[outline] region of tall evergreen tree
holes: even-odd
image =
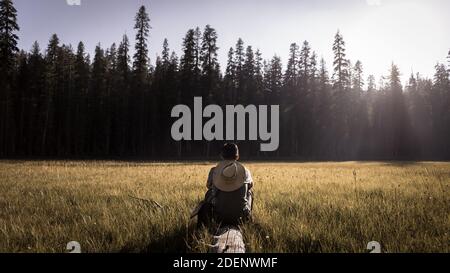
[[[199,27],[196,27],[193,33],[194,51],[195,68],[194,73],[195,73],[195,77],[198,78],[200,77],[201,69],[201,55],[202,39],[202,35],[201,31]]]
[[[154,139],[154,131],[151,125],[155,123],[157,119],[158,112],[150,112],[156,108],[156,101],[146,96],[148,88],[149,69],[148,50],[148,39],[150,28],[150,19],[145,7],[146,6],[141,6],[135,18],[135,30],[137,31],[136,38],[134,59],[133,66],[134,79],[133,80],[132,95],[130,99],[130,108],[132,109],[132,113],[130,117],[130,122],[132,122],[131,137],[132,150],[134,154],[148,152],[150,148],[153,150],[155,146],[149,147],[147,145],[148,141]]]
[[[374,91],[375,91],[376,87],[376,83],[375,76],[373,75],[369,75],[367,82],[368,81],[367,89],[369,92]]]
[[[334,59],[333,66],[334,64],[334,72],[333,76],[334,82],[334,87],[340,90],[344,89],[344,88],[348,87],[349,81],[349,70],[348,72],[349,66],[348,61],[346,58],[345,47],[345,43],[342,36],[338,30],[335,36],[335,40],[333,45]]]
[[[106,148],[108,133],[108,126],[106,109],[107,89],[106,81],[107,73],[107,59],[105,55],[105,51],[102,49],[100,44],[98,44],[95,49],[95,53],[92,65],[92,72],[90,81],[89,110],[90,121],[89,128],[90,133],[89,150],[93,155],[103,155],[107,150],[107,146]]]
[[[130,95],[130,85],[131,87],[130,78],[131,78],[130,61],[129,49],[130,45],[127,35],[123,35],[122,40],[118,46],[117,55],[117,84],[118,113],[118,134],[117,145],[116,150],[119,155],[124,155],[129,148],[128,144],[129,136],[131,130],[130,119],[130,101],[129,103]]]
[[[301,84],[305,86],[307,85],[310,74],[311,65],[310,61],[311,55],[311,49],[308,42],[304,41],[302,48],[300,52],[299,64],[300,78]]]
[[[317,76],[318,70],[317,55],[315,51],[313,51],[310,58],[310,78],[313,83],[316,79],[318,75]]]
[[[86,153],[86,145],[89,140],[87,133],[87,124],[86,120],[88,119],[87,107],[88,101],[87,102],[88,97],[90,70],[90,64],[89,55],[85,51],[85,47],[83,42],[79,42],[75,59],[74,76],[74,84],[75,96],[76,98],[74,104],[75,104],[74,123],[78,125],[78,129],[74,131],[74,154]]]
[[[255,78],[256,92],[256,96],[255,100],[256,104],[263,104],[264,102],[264,84],[263,65],[263,61],[262,54],[258,48],[255,53]]]
[[[216,94],[219,82],[220,67],[217,58],[217,53],[218,49],[217,42],[217,34],[216,30],[209,25],[206,25],[203,33],[203,37],[201,47],[201,51],[200,58],[202,70],[202,94],[204,98],[211,102]]]
[[[284,83],[286,86],[295,87],[297,84],[298,79],[299,53],[299,47],[296,43],[292,43],[290,46],[289,53],[289,57],[286,71],[284,75]]]
[[[19,27],[17,23],[17,12],[11,0],[1,0],[0,3],[0,156],[5,154],[8,149],[9,151],[14,144],[15,139],[13,123],[11,122],[14,118],[12,115],[14,110],[12,108],[12,91],[13,75],[15,63],[15,57],[18,50],[17,46],[18,38],[16,32],[19,31]]]
[[[402,87],[400,79],[400,72],[398,66],[392,63],[389,78],[389,88],[387,109],[386,114],[388,115],[386,118],[387,127],[386,136],[386,148],[390,158],[399,158],[404,156],[405,151],[404,149],[407,141],[406,137],[407,121]]]
[[[190,29],[186,34],[183,40],[182,50],[183,52],[180,62],[180,89],[178,96],[177,95],[178,102],[182,102],[185,104],[190,104],[192,101],[192,97],[196,94],[197,82],[199,74],[198,66],[199,60],[197,52],[196,33],[195,29]]]
[[[28,60],[28,66],[30,73],[27,83],[27,87],[29,91],[28,103],[29,111],[29,122],[27,135],[29,136],[27,143],[26,142],[27,148],[24,149],[28,155],[37,155],[39,152],[39,148],[41,144],[39,141],[40,130],[40,114],[45,104],[44,100],[45,96],[44,89],[44,79],[45,65],[43,56],[39,45],[36,40],[33,44]]]
[[[447,70],[450,74],[450,49],[447,56],[447,62],[448,62],[447,66]]]
[[[359,92],[361,92],[363,88],[364,84],[363,74],[363,70],[362,63],[358,60],[353,68],[353,81],[352,85],[353,89]]]
[[[9,76],[13,70],[14,65],[15,55],[19,50],[17,44],[19,39],[16,33],[19,29],[17,22],[17,11],[14,6],[12,0],[1,0],[0,3],[0,65],[1,73],[2,77]]]
[[[449,74],[450,74],[446,69],[445,65],[443,64],[438,63],[435,67],[434,81],[434,85],[444,92],[446,91],[449,86],[450,79],[449,78]]]
[[[231,46],[230,48],[227,57],[227,64],[225,72],[225,74],[223,82],[223,91],[222,89],[223,96],[223,100],[224,104],[233,104],[236,100],[236,68],[234,54],[234,50]]]
[[[283,78],[281,58],[278,56],[274,56],[271,60],[267,65],[265,71],[264,79],[265,83],[265,90],[268,94],[267,95],[268,101],[272,104],[277,105],[275,104],[280,104],[281,91],[283,84]]]
[[[164,66],[168,66],[170,63],[170,51],[169,47],[168,40],[166,37],[163,42],[162,60]]]
[[[51,153],[51,149],[47,149],[49,143],[54,143],[55,139],[52,138],[52,134],[54,127],[53,121],[55,108],[54,102],[55,94],[57,93],[58,85],[58,79],[60,74],[60,68],[58,64],[58,57],[60,49],[59,42],[59,37],[54,33],[50,39],[46,52],[45,61],[45,92],[44,96],[45,100],[45,104],[41,111],[42,116],[40,120],[42,122],[41,147],[41,154],[46,154]],[[50,141],[48,140],[50,137]]]
[[[447,142],[450,137],[450,96],[450,81],[449,76],[450,72],[446,70],[445,65],[437,63],[435,67],[435,73],[432,91],[430,95],[431,113],[433,136],[433,154],[437,155],[441,158],[444,158],[446,153],[450,152],[450,144]]]
[[[129,68],[130,59],[129,52],[129,48],[130,46],[129,41],[127,35],[124,35],[121,42],[120,42],[117,53],[117,68],[122,79],[122,80],[127,81],[129,76],[130,69]]]
[[[142,80],[145,76],[148,71],[148,47],[147,42],[149,34],[150,28],[150,19],[145,7],[146,6],[141,6],[135,18],[135,30],[137,31],[136,38],[135,50],[133,68],[135,73],[138,78]]]
[[[239,38],[236,44],[235,49],[235,53],[234,55],[235,59],[234,61],[236,77],[236,85],[237,89],[236,94],[237,92],[236,98],[238,103],[242,103],[244,98],[243,90],[243,81],[244,77],[243,72],[243,67],[245,59],[245,52],[243,39]]]
[[[334,90],[333,95],[332,109],[333,127],[333,132],[336,136],[334,145],[334,157],[341,159],[347,154],[352,145],[349,133],[350,133],[350,121],[352,118],[352,99],[348,89],[350,85],[350,75],[349,71],[350,67],[348,59],[346,59],[345,47],[345,43],[342,36],[338,30],[333,46],[334,58],[333,64],[334,68],[333,81],[333,86]]]

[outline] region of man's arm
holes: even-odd
[[[248,190],[252,189],[253,187],[253,181],[252,176],[250,171],[246,168],[245,171],[245,184],[249,185],[248,186]]]

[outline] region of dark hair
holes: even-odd
[[[221,153],[222,158],[226,160],[238,160],[239,158],[239,149],[237,145],[233,143],[226,143],[223,147]]]

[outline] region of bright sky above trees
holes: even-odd
[[[275,54],[281,56],[284,68],[286,66],[289,46],[293,42],[300,44],[305,40],[309,41],[312,49],[325,58],[331,71],[332,45],[335,33],[339,28],[346,42],[348,56],[354,64],[358,59],[362,61],[365,78],[370,74],[377,76],[386,75],[393,60],[400,67],[404,82],[412,71],[431,77],[433,75],[436,62],[444,62],[450,47],[450,36],[448,30],[450,23],[450,1],[442,0],[344,0],[340,1],[324,0],[307,1],[301,0],[188,0],[82,0],[81,6],[68,6],[65,0],[14,0],[21,29],[19,47],[28,50],[36,39],[44,49],[51,34],[56,32],[60,37],[62,42],[76,46],[79,40],[84,41],[88,51],[92,53],[96,44],[100,41],[103,47],[108,47],[114,42],[118,43],[124,33],[128,33],[133,49],[134,41],[133,19],[140,5],[146,5],[150,13],[152,29],[150,36],[150,57],[153,64],[156,54],[161,51],[164,38],[168,38],[170,48],[175,50],[179,57],[182,39],[188,29],[197,26],[203,29],[206,24],[211,24],[219,34],[219,59],[224,70],[229,47],[234,46],[238,38],[242,37],[245,43],[261,50],[265,59],[271,58]]]

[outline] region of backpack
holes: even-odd
[[[236,226],[251,219],[251,214],[253,202],[253,192],[248,190],[248,185],[244,184],[242,187],[235,191],[231,192],[225,192],[220,190],[213,186],[205,195],[205,200],[198,214],[198,225],[210,225],[212,220],[222,226]]]

